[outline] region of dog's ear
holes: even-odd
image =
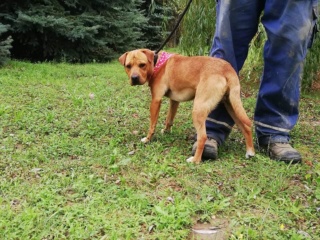
[[[154,62],[154,58],[155,52],[148,49],[143,49],[142,52],[146,55],[149,62],[152,63]]]
[[[119,62],[123,65],[125,65],[125,62],[128,52],[125,53],[119,57]]]

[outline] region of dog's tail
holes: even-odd
[[[252,123],[247,114],[243,106],[241,99],[241,91],[240,86],[239,79],[236,73],[228,76],[229,86],[229,92],[228,101],[231,106],[233,110],[233,113],[236,114],[238,119],[246,125],[246,126],[251,128],[252,124]]]

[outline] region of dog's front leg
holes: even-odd
[[[179,104],[180,103],[174,100],[170,99],[170,104],[165,124],[165,128],[160,131],[163,133],[170,132],[172,125],[173,127],[173,122],[175,115],[176,115]]]
[[[147,137],[145,137],[142,139],[140,140],[144,143],[145,143],[149,142],[154,134],[155,130],[155,129],[159,115],[160,108],[161,104],[161,100],[157,99],[152,99],[150,107],[150,126],[149,131]]]

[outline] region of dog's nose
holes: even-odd
[[[136,75],[132,75],[131,78],[131,80],[133,85],[138,85],[139,83],[139,76],[135,74]]]

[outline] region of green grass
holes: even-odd
[[[229,239],[316,239],[320,234],[320,167],[319,163],[320,151],[319,141],[320,137],[320,94],[304,95],[301,102],[301,119],[292,133],[295,147],[303,154],[304,162],[298,165],[287,165],[273,161],[259,153],[252,159],[246,161],[243,136],[235,129],[224,146],[220,148],[218,161],[208,161],[196,166],[185,162],[191,152],[193,129],[191,118],[191,102],[181,104],[172,133],[165,135],[159,134],[169,102],[164,99],[157,131],[154,141],[146,145],[139,142],[148,130],[150,93],[147,86],[130,87],[122,67],[119,63],[77,65],[44,63],[36,64],[14,61],[0,70],[0,239],[187,239],[194,224],[198,222],[216,222],[223,219],[227,224],[227,230]],[[256,85],[242,89],[245,93],[244,104],[250,116],[254,112]]]

